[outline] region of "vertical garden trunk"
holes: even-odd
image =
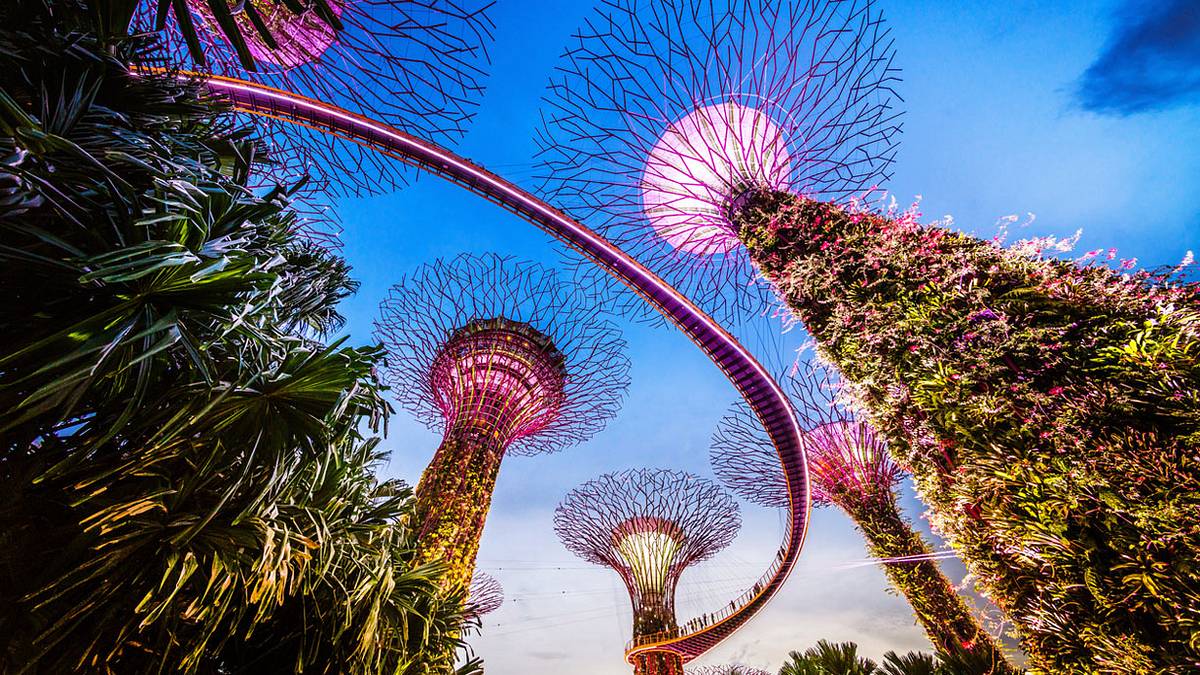
[[[482,534],[504,452],[482,434],[469,429],[452,429],[446,436],[421,478],[416,490],[415,521],[420,524],[417,563],[425,563],[440,560],[450,566],[442,582],[445,588],[468,587],[472,576]]]
[[[1011,668],[991,636],[983,629],[966,604],[933,560],[888,563],[883,566],[890,583],[905,596],[933,645],[942,652],[951,653],[961,649],[978,654],[997,665],[995,672],[1011,672]],[[836,496],[834,502],[850,516],[866,538],[870,554],[876,558],[888,559],[927,555],[931,549],[898,510],[894,493],[888,490],[863,498],[860,494]]]
[[[1200,420],[1200,314],[1194,287],[1030,256],[941,228],[843,210],[784,193],[758,193],[738,215],[739,234],[757,265],[817,341],[821,354],[837,366],[901,461],[911,470],[936,528],[949,538],[985,591],[1012,619],[1034,664],[1052,673],[1184,672],[1200,663],[1200,465],[1196,444]]]

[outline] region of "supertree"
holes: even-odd
[[[470,578],[501,462],[505,454],[532,455],[554,451],[589,438],[616,414],[629,381],[629,366],[619,328],[607,318],[602,294],[567,283],[552,269],[491,254],[461,256],[424,265],[391,289],[376,323],[376,334],[389,355],[382,379],[393,388],[400,403],[444,438],[417,486],[414,516],[419,524],[420,560],[445,560],[451,568],[446,583],[465,585]]]
[[[160,32],[161,57],[170,64],[215,75],[247,79],[321,100],[387,123],[422,138],[441,143],[455,142],[463,135],[481,96],[493,26],[489,13],[493,2],[484,0],[179,0],[169,3],[141,0],[131,29]],[[334,194],[354,196],[392,188],[404,183],[403,164],[335,136],[298,126],[259,118],[277,152],[291,159],[278,169],[281,174],[308,173]]]
[[[585,483],[571,491],[556,509],[554,523],[556,534],[568,549],[590,563],[609,567],[618,573],[629,591],[633,612],[634,638],[677,631],[674,603],[676,587],[684,570],[711,557],[731,543],[741,525],[737,504],[718,484],[682,472],[660,469],[636,469],[607,474]],[[682,658],[669,651],[648,651],[635,654],[633,663],[636,675],[682,675]]]
[[[1049,255],[1036,242],[1011,248],[936,224],[920,224],[916,213],[876,212],[797,182],[780,188],[763,179],[744,191],[742,178],[696,181],[733,186],[714,192],[731,207],[734,256],[750,260],[813,337],[823,358],[835,365],[872,422],[912,474],[932,520],[988,595],[1013,623],[1033,664],[1049,672],[1152,672],[1193,668],[1200,658],[1193,611],[1200,583],[1190,564],[1200,552],[1200,465],[1193,461],[1200,435],[1200,350],[1198,286],[1166,272],[1113,270],[1091,254],[1073,262]],[[706,73],[745,75],[776,72],[761,49],[699,52],[683,47],[696,22],[649,3],[639,13],[606,7],[584,33],[550,93],[544,142],[549,191],[594,220],[633,221],[633,243],[655,240],[649,215],[638,216],[642,173],[657,171],[666,125],[710,104],[700,95],[673,116],[655,114],[671,90],[704,91]],[[749,149],[752,158],[775,157],[765,124],[728,125],[664,156],[680,176],[746,176],[739,153]],[[888,96],[890,62],[872,42],[879,24],[865,11],[852,13],[868,31],[846,64],[876,65],[865,77],[844,79],[846,90]],[[698,255],[689,261],[661,240],[650,254],[669,275],[673,260],[683,259],[681,276],[705,280],[695,288],[740,288],[706,278],[715,266]],[[739,11],[727,30],[697,32],[733,42],[770,45],[773,33],[751,12]],[[696,240],[722,229],[722,221],[696,219]],[[869,3],[829,1],[821,6],[870,9]],[[609,171],[619,177],[607,195],[603,176]],[[703,16],[729,16],[704,4]],[[851,39],[856,31],[819,33]],[[840,63],[832,54],[813,63]]]
[[[768,300],[769,287],[761,282],[739,240],[734,220],[750,195],[761,189],[791,191],[826,200],[847,198],[885,178],[894,155],[899,124],[892,85],[897,79],[889,33],[869,0],[807,0],[795,3],[766,0],[607,0],[577,34],[550,82],[538,135],[540,189],[551,200],[613,239],[720,319],[738,320],[758,312]]]
[[[968,650],[987,657],[996,664],[997,672],[1007,672],[1009,667],[1001,651],[930,556],[932,549],[901,513],[895,488],[905,473],[890,456],[886,442],[871,427],[838,401],[839,388],[828,372],[804,360],[783,380],[803,428],[814,506],[836,506],[848,515],[865,537],[871,555],[881,561],[890,583],[904,595],[932,643],[941,651]],[[786,487],[777,455],[752,414],[739,405],[721,420],[714,435],[710,453],[715,474],[739,496],[764,506],[786,507]]]
[[[478,618],[495,611],[500,608],[504,600],[503,588],[499,581],[487,573],[476,571],[473,575],[470,583],[467,606],[469,615]]]

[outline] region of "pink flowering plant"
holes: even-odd
[[[757,192],[738,217],[739,234],[759,268],[814,337],[822,357],[836,365],[901,463],[912,471],[935,526],[951,541],[981,585],[1014,622],[1034,667],[1052,673],[1194,672],[1200,661],[1200,360],[1200,310],[1196,284],[1183,280],[1189,261],[1165,272],[1132,271],[1137,262],[1114,262],[1115,252],[1094,251],[1075,261],[1058,259],[1059,242],[1031,240],[1013,248],[917,221],[916,212],[881,214],[829,205],[782,192]]]

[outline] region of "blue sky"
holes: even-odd
[[[1032,213],[1037,219],[1016,236],[1083,234],[1077,250],[1112,247],[1146,265],[1172,264],[1200,243],[1200,152],[1198,49],[1173,27],[1186,26],[1194,14],[1169,15],[1192,1],[1161,2],[1163,15],[1148,15],[1122,0],[1021,2],[877,0],[894,32],[907,114],[894,178],[887,186],[903,204],[920,194],[927,218],[952,214],[957,227],[991,237],[999,217]],[[614,573],[575,560],[555,539],[550,521],[555,504],[573,486],[604,472],[632,466],[665,466],[712,476],[706,463],[709,434],[736,394],[689,341],[673,330],[627,324],[633,382],[622,413],[595,439],[555,455],[509,458],[502,469],[479,563],[503,583],[508,598],[472,642],[493,673],[628,673],[620,654],[630,631],[628,603]],[[822,638],[859,641],[867,654],[928,647],[904,601],[888,593],[882,573],[872,566],[847,567],[866,555],[858,535],[840,512],[816,511],[801,563],[786,587],[766,611],[701,662],[739,661],[775,670],[789,649],[804,649]],[[501,253],[558,264],[561,254],[543,234],[493,205],[427,176],[400,193],[340,202],[345,249],[362,290],[343,305],[352,342],[370,343],[372,321],[389,285],[424,261],[465,251]],[[502,0],[496,6],[492,72],[477,120],[458,149],[465,155],[528,186],[539,97],[568,37],[592,8],[589,2]],[[714,610],[754,581],[773,556],[783,530],[777,513],[744,504],[743,534],[727,552],[684,576],[680,591],[681,615]],[[386,473],[415,482],[439,441],[401,409],[392,420],[385,447],[393,452]],[[905,485],[904,507],[919,524],[922,508]],[[795,332],[783,339],[797,345],[804,337]]]

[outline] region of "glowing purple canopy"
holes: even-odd
[[[833,504],[840,494],[862,494],[891,488],[905,473],[891,458],[885,441],[877,435],[872,427],[837,402],[838,386],[825,370],[809,362],[796,363],[796,371],[782,378],[804,432],[802,439],[807,453],[814,504]],[[736,405],[719,423],[710,448],[710,457],[714,472],[732,490],[744,499],[769,507],[787,507],[786,481],[778,458],[757,420],[744,405]]]
[[[670,125],[649,152],[642,180],[643,211],[658,235],[677,249],[703,256],[727,254],[740,245],[731,218],[738,205],[736,200],[747,189],[764,186],[779,190],[787,189],[791,163],[783,130],[762,112],[730,102],[698,108]]]
[[[609,0],[588,19],[567,50],[550,83],[538,136],[540,189],[547,198],[613,240],[721,320],[739,320],[760,312],[771,296],[737,241],[729,220],[743,193],[752,188],[790,190],[828,201],[858,194],[884,178],[894,155],[899,128],[891,38],[871,0],[723,0]]]
[[[475,430],[514,454],[527,455],[554,451],[589,438],[615,416],[629,383],[629,364],[622,335],[605,308],[605,294],[571,284],[547,267],[491,254],[478,256],[465,254],[423,265],[392,288],[381,306],[375,334],[389,352],[383,380],[393,388],[399,401],[429,426],[441,432]]]
[[[163,57],[182,68],[245,79],[314,98],[388,123],[412,135],[444,144],[456,142],[465,132],[482,95],[492,27],[491,0],[328,0],[345,28],[336,32],[311,9],[297,16],[280,0],[216,0],[230,5],[249,51],[258,63],[255,72],[247,72],[213,17],[208,0],[185,0],[204,53],[204,63],[197,63],[189,53],[174,12],[161,36]],[[407,172],[403,165],[357,144],[321,132],[261,119],[273,145],[283,150],[285,164],[276,171],[281,179],[308,173],[335,196],[373,194],[404,184]],[[154,25],[159,0],[140,0],[133,30],[150,31]],[[243,2],[257,13],[278,44],[272,50],[255,29]]]

